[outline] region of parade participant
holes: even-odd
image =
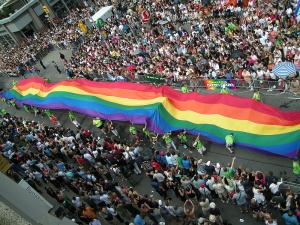
[[[120,138],[120,136],[117,129],[116,128],[111,120],[109,120],[108,125],[108,133],[111,131],[116,137]]]
[[[161,137],[165,140],[167,152],[169,152],[170,148],[172,147],[176,150],[174,151],[178,151],[171,137],[170,138],[171,132],[167,132],[169,133],[164,133],[163,137]]]
[[[253,94],[253,98],[251,98],[257,101],[261,101],[260,94],[258,90],[259,89],[255,89]]]
[[[144,125],[143,130],[145,137],[151,140],[152,138],[152,134],[147,128],[147,124],[145,124],[145,127]]]
[[[227,88],[225,84],[224,85],[223,83],[222,88],[220,92],[220,93],[225,94],[231,94],[230,90]]]
[[[233,133],[231,133],[225,137],[226,147],[230,152],[231,153],[233,153],[234,137]]]
[[[9,103],[7,99],[3,97],[1,97],[1,101],[4,103],[8,104],[9,106]]]
[[[293,159],[292,168],[293,166],[293,173],[295,174],[296,180],[298,183],[300,179],[300,169],[299,160],[297,157]]]
[[[92,120],[93,125],[94,125],[103,132],[103,134],[107,135],[106,134],[106,133],[104,129],[104,124],[102,120],[98,117],[93,117],[93,122]]]
[[[81,126],[79,122],[78,122],[76,117],[73,111],[69,110],[69,117],[71,121],[77,129],[81,129]]]
[[[20,109],[15,101],[15,99],[10,99],[12,100],[9,100],[10,105],[11,105],[17,109],[17,110],[21,110]]]
[[[72,119],[76,119],[76,117],[73,111],[71,110],[69,110],[69,117],[72,122]]]
[[[29,111],[30,108],[29,107],[31,106],[24,104],[23,105],[23,109],[27,112],[31,114],[30,109]]]
[[[50,117],[52,114],[49,109],[45,109],[44,112],[44,114],[50,118]]]
[[[12,83],[13,87],[17,85],[18,83],[18,81],[13,80]]]
[[[188,149],[188,143],[186,135],[186,131],[184,129],[184,131],[179,133],[177,136],[180,141],[180,142],[182,145],[184,149]]]
[[[71,121],[77,129],[81,129],[81,126],[79,122],[75,119],[71,119]]]
[[[139,135],[137,130],[133,123],[131,123],[129,129],[130,134],[135,138],[136,138],[136,145],[139,141]]]
[[[44,78],[44,79],[46,83],[50,83],[50,79],[48,78]]]
[[[41,111],[35,106],[31,106],[31,107],[33,111],[35,116],[40,115],[41,113]],[[41,116],[43,118],[42,114]]]
[[[166,149],[165,146],[164,147],[162,143],[158,141],[158,136],[160,136],[156,133],[154,133],[152,137],[152,140],[151,141],[153,145],[153,148],[157,150],[160,148],[161,149]]]
[[[49,118],[50,120],[54,125],[54,126],[58,127],[61,126],[61,125],[57,118],[52,114]]]
[[[189,93],[189,91],[187,85],[182,85],[181,89],[183,93]]]
[[[201,144],[200,138],[200,134],[198,134],[198,135],[194,141],[193,146],[195,148],[196,148],[200,155],[204,157],[204,153],[206,150],[206,149],[202,143]]]
[[[5,116],[5,115],[9,115],[9,113],[6,113],[8,112],[4,109],[2,109],[0,110],[2,115]]]

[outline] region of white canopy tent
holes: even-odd
[[[96,22],[97,20],[97,19],[101,18],[104,22],[105,21],[112,16],[112,11],[114,7],[113,5],[105,7],[102,8],[96,13],[92,16],[92,20]]]

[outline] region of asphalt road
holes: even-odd
[[[288,158],[278,156],[268,155],[242,149],[236,149],[234,156],[236,156],[235,166],[243,165],[243,168],[249,168],[254,171],[260,170],[266,173],[267,171],[272,170],[278,177],[282,171],[286,171],[288,181],[294,181],[294,176],[292,172],[292,160]],[[271,105],[284,111],[299,111],[300,105],[299,103],[300,97],[298,98],[288,93],[281,94],[275,91],[273,92],[263,92],[261,93],[264,103]],[[223,218],[227,219],[234,225],[240,224],[251,225],[256,223],[250,214],[241,214],[238,208],[231,203],[228,204],[217,201],[217,205],[221,210]],[[41,66],[37,66],[41,69],[41,75],[48,78],[53,82],[59,81],[68,78],[63,71],[60,75],[52,65],[50,61],[54,60],[62,70],[63,66],[63,63],[59,56],[59,51],[53,51],[42,60],[47,68],[44,71]],[[215,144],[203,139],[202,141],[207,149],[206,157],[202,161],[207,161],[218,162],[222,164],[226,164],[231,161],[232,156],[227,149],[223,146]],[[140,182],[134,187],[138,193],[152,195],[158,199],[160,198],[153,190],[150,185],[149,179],[142,175],[135,178]],[[35,117],[23,110],[18,111],[5,104],[1,103],[1,108],[5,108],[10,114],[27,118],[31,120],[40,121],[50,125],[52,125],[48,118]],[[91,131],[96,135],[100,136],[101,135],[92,124],[92,118],[82,114],[75,113],[80,124]],[[67,111],[59,110],[51,110],[63,126],[71,128],[75,130],[75,126],[69,120]],[[123,123],[117,123],[119,131],[124,131],[120,137],[125,139],[128,134],[129,123],[121,122]],[[22,78],[11,78],[1,77],[4,85],[4,90],[11,88],[13,80],[19,80]],[[244,97],[252,97],[253,93],[249,90],[243,89],[239,89],[233,94]],[[285,224],[276,210],[273,214],[273,216],[278,219],[278,224]],[[69,59],[71,55],[71,51],[67,50],[62,50],[61,52]],[[202,89],[198,92],[205,94],[213,93]],[[180,200],[176,198],[172,199],[176,204],[181,205]],[[201,157],[195,153],[185,153],[188,155],[190,154],[197,158]],[[45,196],[52,204],[58,204],[48,197],[50,196]],[[190,144],[195,137],[189,136]],[[295,190],[299,191],[299,187],[295,186]],[[136,127],[141,130],[141,125]],[[67,193],[72,197],[73,193]],[[244,220],[244,222],[240,222],[240,218]],[[128,185],[132,185],[125,181]]]

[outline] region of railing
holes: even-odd
[[[236,88],[255,89],[259,89],[271,91],[285,91],[289,90],[289,81],[283,80],[282,79],[278,80],[252,80],[250,84],[243,79],[232,79],[234,80],[230,80],[230,82],[235,84]],[[191,92],[194,89],[205,89],[206,87],[205,82],[204,84],[204,79],[199,79],[179,81],[169,80],[167,78],[165,84],[169,86],[176,87],[180,88],[183,84],[187,85]],[[105,72],[101,74],[97,73],[92,74],[92,78],[93,77],[95,81],[107,81],[114,82],[119,81],[116,77],[112,76]],[[128,81],[136,83],[140,83],[158,86],[162,84],[156,84],[153,82],[149,81],[145,79],[144,75],[138,75],[133,79],[126,79],[125,77],[125,81]]]

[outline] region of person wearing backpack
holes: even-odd
[[[241,192],[239,188],[238,188],[234,191],[237,192],[233,195],[232,199],[234,202],[235,200],[237,204],[240,209],[241,213],[243,214],[244,212],[248,213],[248,207],[247,198],[247,194],[245,192]]]

